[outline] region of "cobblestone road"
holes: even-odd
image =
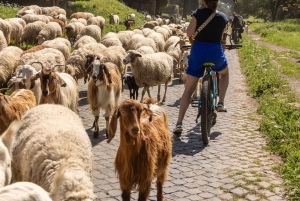
[[[228,113],[218,113],[217,123],[212,129],[210,145],[205,147],[201,141],[200,130],[200,124],[195,124],[196,108],[189,107],[184,122],[184,131],[180,137],[173,137],[173,156],[169,170],[169,176],[167,181],[164,185],[164,192],[165,200],[177,200],[181,201],[202,200],[209,200],[213,201],[224,200],[286,200],[283,195],[282,181],[273,170],[281,161],[277,158],[272,156],[263,148],[266,144],[264,139],[258,131],[258,117],[256,114],[257,103],[246,95],[246,87],[244,75],[242,75],[239,64],[236,50],[225,51],[230,65],[230,83],[225,102],[228,109]],[[100,200],[108,201],[111,200],[121,200],[118,180],[115,174],[113,164],[116,153],[119,143],[119,132],[110,144],[106,143],[104,128],[105,124],[104,117],[100,118],[100,126],[101,132],[98,139],[93,139],[91,127],[93,122],[93,117],[88,105],[86,95],[87,86],[80,82],[79,86],[80,94],[80,115],[91,139],[93,145],[94,161],[94,176],[95,192]],[[180,97],[183,91],[183,85],[178,82],[178,80],[174,80],[168,89],[166,105],[163,105],[168,115],[169,119],[170,132],[173,128],[178,114]],[[156,200],[156,190],[153,182],[151,193],[149,199]],[[152,87],[151,94],[156,98],[157,87]],[[128,90],[124,90],[123,99],[129,98]],[[137,200],[137,193],[133,191],[132,196],[132,200]]]

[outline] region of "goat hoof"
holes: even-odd
[[[99,135],[97,130],[96,132],[95,130],[93,138],[98,138]]]
[[[108,132],[106,130],[106,139],[108,139]]]

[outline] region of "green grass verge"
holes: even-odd
[[[287,188],[287,192],[291,200],[300,200],[300,114],[300,110],[295,107],[294,103],[299,102],[285,80],[280,77],[280,73],[277,68],[272,64],[272,60],[276,59],[276,54],[267,48],[262,46],[259,46],[248,37],[244,37],[243,46],[240,52],[240,59],[243,71],[247,77],[247,83],[249,87],[249,94],[254,97],[259,101],[260,105],[257,112],[262,116],[260,124],[260,130],[267,138],[269,150],[281,156],[284,162],[284,164],[279,168],[283,176]]]
[[[294,19],[296,20],[286,20],[278,22],[256,23],[251,24],[250,27],[253,31],[261,36],[262,40],[281,46],[283,46],[291,49],[292,50],[300,51],[299,41],[300,35],[300,20],[298,19]]]
[[[20,8],[18,5],[14,4],[12,4],[0,2],[0,18],[5,19],[15,17],[16,14]]]
[[[67,15],[69,17],[71,13],[83,11],[86,12],[90,12],[97,16],[99,15],[105,18],[106,22],[105,28],[104,29],[104,33],[112,32],[116,32],[125,30],[125,28],[124,24],[116,25],[110,25],[109,22],[109,15],[112,13],[117,14],[120,18],[120,22],[124,22],[126,17],[129,15],[127,14],[135,13],[136,17],[135,18],[135,25],[132,29],[141,27],[144,23],[145,17],[144,15],[131,8],[128,7],[120,2],[116,0],[92,0],[88,1],[75,1],[72,5]]]

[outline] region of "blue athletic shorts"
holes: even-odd
[[[205,68],[203,66],[204,63],[209,62],[213,63],[216,65],[211,69],[217,72],[219,72],[225,69],[228,65],[228,63],[224,53],[222,49],[222,47],[221,43],[214,43],[195,41],[193,46],[192,46],[188,63],[188,65],[186,73],[190,75],[195,77],[200,78],[203,76]]]

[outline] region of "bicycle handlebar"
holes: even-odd
[[[226,49],[237,49],[242,47],[242,45],[240,44],[231,44],[229,45],[224,45]],[[182,48],[191,48],[191,45],[182,45]]]

